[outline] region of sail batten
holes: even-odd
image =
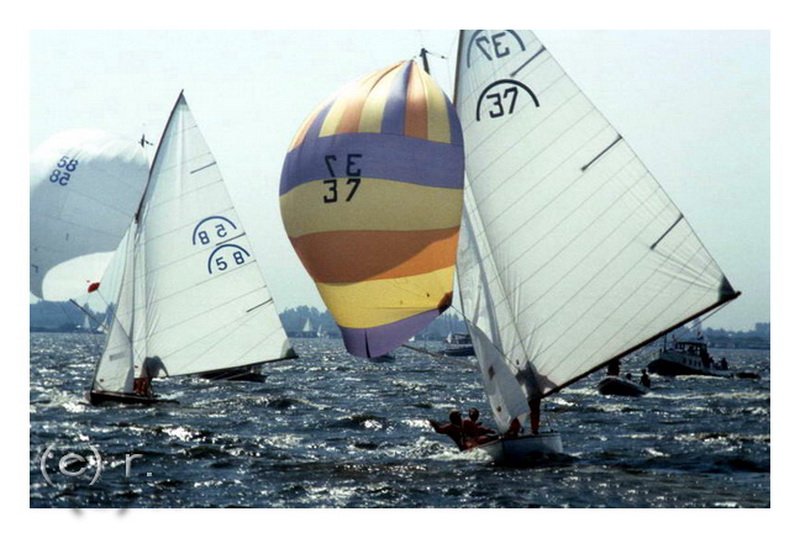
[[[456,103],[464,129],[467,180],[465,186],[467,205],[459,249],[458,274],[464,307],[473,335],[486,389],[501,427],[514,417],[508,409],[522,410],[520,402],[541,398],[585,376],[616,357],[632,352],[680,324],[729,300],[727,279],[682,215],[625,140],[574,83],[531,32],[502,30],[463,32],[459,51]]]

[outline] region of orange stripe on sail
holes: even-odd
[[[423,274],[455,265],[459,227],[445,229],[424,231],[346,231],[315,233],[292,239],[292,244],[306,269],[317,283],[350,283],[368,280],[399,278]]]
[[[420,74],[419,67],[413,62],[409,78],[407,91],[406,104],[405,135],[412,137],[426,139],[428,136],[428,123],[427,100],[424,83]]]
[[[370,94],[378,83],[387,73],[396,68],[396,66],[392,66],[383,70],[373,73],[368,76],[347,96],[343,97],[347,102],[336,130],[337,133],[348,133],[359,132],[359,127],[363,108]]]

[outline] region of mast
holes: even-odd
[[[428,55],[430,51],[423,47],[420,51],[420,57],[422,58],[423,64],[423,68],[426,73],[430,74],[430,69],[428,59]]]

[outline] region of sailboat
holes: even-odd
[[[540,401],[695,318],[719,308],[739,295],[674,204],[624,139],[591,103],[531,31],[481,30],[460,32],[454,100],[463,126],[466,158],[465,207],[457,269],[461,299],[490,407],[500,432],[507,431],[513,420],[533,422],[529,434],[478,446],[496,460],[511,463],[527,462],[536,454],[564,451],[559,432],[537,430]]]
[[[149,389],[149,378],[213,372],[252,366],[295,357],[255,258],[250,242],[232,203],[219,168],[181,92],[170,115],[154,158],[146,188],[132,222],[117,252],[122,259],[123,272],[115,303],[116,309],[103,353],[96,366],[89,397],[90,402],[154,403],[160,401]]]
[[[30,293],[44,300],[64,300],[82,296],[86,293],[86,283],[99,281],[136,211],[147,181],[148,163],[142,146],[133,140],[98,129],[72,129],[52,135],[32,152],[30,164]]]
[[[354,355],[369,358],[382,357],[422,330],[452,303],[456,251],[463,203],[464,158],[460,124],[451,103],[436,82],[411,59],[374,72],[347,86],[318,107],[301,126],[286,155],[280,183],[281,214],[288,237],[340,329],[347,351]]]

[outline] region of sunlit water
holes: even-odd
[[[768,507],[770,496],[770,388],[768,351],[728,350],[722,352],[734,368],[760,372],[761,380],[690,377],[672,379],[653,376],[652,392],[641,398],[602,396],[594,388],[602,373],[590,376],[544,401],[544,427],[560,431],[567,457],[531,469],[500,468],[476,454],[460,454],[448,439],[430,430],[427,419],[445,420],[449,409],[477,406],[487,420],[489,415],[473,359],[440,359],[401,348],[393,362],[376,363],[348,355],[339,340],[297,340],[294,347],[303,358],[265,366],[266,383],[212,382],[189,377],[155,381],[156,392],[180,403],[147,407],[93,407],[85,404],[84,396],[103,337],[78,334],[31,334],[30,420],[31,424],[30,504],[34,507],[565,507]],[[623,371],[637,372],[651,358],[644,355],[623,363]],[[103,462],[99,469],[93,449]]]

